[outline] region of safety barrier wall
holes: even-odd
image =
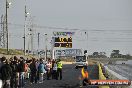
[[[99,71],[99,79],[104,80],[106,80],[106,77],[104,75],[103,70],[101,66],[103,65],[99,64],[98,63]],[[99,88],[111,88],[108,86],[99,86]]]
[[[110,79],[128,79],[124,77],[123,77],[117,73],[111,70],[106,66],[104,66],[108,74]],[[132,88],[132,85],[128,86],[115,86],[111,88]]]

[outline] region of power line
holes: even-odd
[[[52,29],[50,30],[56,29],[61,30],[59,29],[66,30],[79,31],[91,31],[95,32],[93,31],[100,32],[120,32],[118,31],[123,32],[128,32],[132,31],[132,29],[132,27],[123,27],[126,28],[131,28],[131,29],[127,30],[129,29],[125,30],[127,29],[116,29],[118,30],[105,29],[91,28],[83,29],[73,28],[59,27],[43,26],[35,24],[33,24],[34,26],[34,28],[45,29],[49,29],[47,30]],[[23,27],[24,25],[21,24],[9,23],[8,24],[13,26],[14,24],[14,26]],[[27,25],[25,26],[30,27],[32,25]],[[1,22],[0,24],[2,24]]]

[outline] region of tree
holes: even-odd
[[[99,55],[99,57],[104,58],[106,58],[107,57],[105,52],[100,52]]]
[[[131,57],[130,53],[129,55],[128,53],[126,56],[126,59],[130,59]]]
[[[94,52],[93,55],[93,57],[98,57],[99,55],[99,53],[98,52]]]
[[[112,53],[114,53],[118,55],[120,51],[118,50],[113,50]]]
[[[121,51],[118,50],[113,50],[111,54],[111,57],[114,58],[118,58],[120,56],[119,52]]]

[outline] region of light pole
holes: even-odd
[[[40,58],[39,54],[40,56],[39,50],[39,46],[40,38],[39,40],[40,36],[40,33],[38,33],[38,55]]]
[[[26,4],[25,7],[25,15],[24,28],[24,38],[23,36],[24,40],[24,55],[26,55],[26,23],[27,15],[29,14],[26,10]]]
[[[86,31],[85,34],[87,38],[86,39],[86,44],[87,54],[88,56],[88,31]]]
[[[45,34],[45,62],[47,59],[47,34]]]
[[[7,54],[9,54],[9,38],[8,33],[9,35],[8,30],[8,11],[9,5],[12,3],[10,3],[6,0],[6,31],[7,35],[6,33],[7,41]]]
[[[29,51],[30,51],[29,46],[30,48],[30,33],[28,33],[28,35],[28,56],[30,52]]]
[[[52,37],[51,44],[51,49],[52,55],[51,53],[52,59],[55,59],[55,53],[54,55],[55,52],[54,47],[55,39],[56,38]]]

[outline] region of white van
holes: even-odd
[[[86,70],[88,65],[87,57],[85,56],[76,56],[75,59],[75,68],[78,69],[80,67],[84,67]]]

